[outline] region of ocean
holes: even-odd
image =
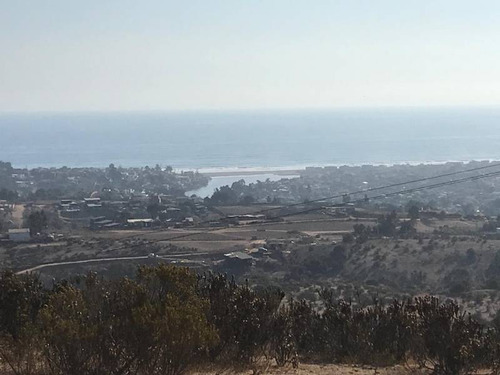
[[[103,167],[113,163],[118,166],[172,165],[176,170],[198,170],[202,171],[294,169],[308,166],[412,163],[500,159],[500,109],[397,109],[316,111],[233,111],[124,113],[0,114],[0,161],[10,161],[16,167],[37,167],[84,166]]]

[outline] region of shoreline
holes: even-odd
[[[352,168],[365,166],[380,167],[413,166],[434,166],[450,164],[461,164],[466,165],[472,163],[495,163],[500,161],[495,159],[478,159],[474,160],[458,160],[436,161],[410,161],[390,163],[377,162],[367,163],[350,163],[328,164],[275,167],[231,167],[209,168],[189,169],[175,168],[175,172],[188,171],[193,171],[211,177],[247,176],[255,175],[270,174],[278,175],[282,176],[299,175],[304,172],[309,168],[332,168],[347,167]]]
[[[202,174],[211,178],[216,177],[227,177],[250,176],[270,174],[274,175],[285,176],[296,176],[305,171],[305,167],[304,169],[286,170],[279,169],[265,170],[236,171],[238,170],[232,171],[208,172],[199,172]]]
[[[435,161],[437,160],[382,162],[384,161],[341,163],[296,164],[296,165],[266,167],[264,166],[257,166],[239,167],[235,166],[227,167],[173,167],[174,173],[189,172],[196,172],[211,177],[236,176],[246,176],[266,174],[283,175],[283,176],[300,174],[310,168],[332,168],[347,167],[352,168],[366,166],[381,167],[410,166],[433,166],[451,164],[461,164],[466,165],[472,163],[491,163],[500,162],[500,159],[495,159],[474,159]],[[106,164],[100,166],[92,165],[61,165],[57,166],[51,165],[27,165],[23,166],[12,163],[12,166],[17,169],[26,169],[30,170],[37,169],[57,169],[65,166],[69,168],[83,169],[87,168],[94,169],[103,169],[108,168]],[[130,168],[142,168],[145,166],[140,166],[122,165],[115,163],[114,164],[125,169]],[[0,161],[8,162],[9,161],[0,159]]]

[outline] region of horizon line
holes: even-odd
[[[500,110],[500,104],[496,105],[436,105],[380,106],[355,106],[333,107],[298,107],[250,108],[204,108],[182,109],[114,109],[104,110],[100,109],[56,110],[0,110],[0,116],[9,115],[36,115],[81,114],[159,114],[176,113],[180,114],[195,113],[255,113],[259,112],[263,113],[282,112],[338,112],[361,111],[374,111],[425,110]]]

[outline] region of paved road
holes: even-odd
[[[140,260],[151,258],[148,256],[133,256],[131,257],[121,257],[101,258],[97,258],[82,260],[74,261],[56,262],[38,265],[27,269],[16,272],[17,276],[18,275],[29,273],[46,268],[60,266],[91,263],[95,263],[115,261]],[[164,259],[179,258],[183,257],[198,256],[202,256],[210,254],[206,252],[197,253],[189,253],[175,254],[160,256],[157,258]]]

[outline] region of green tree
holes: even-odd
[[[140,267],[137,278],[140,286],[144,288],[149,298],[145,305],[134,311],[134,317],[143,347],[149,349],[142,352],[141,363],[147,374],[158,375],[175,375],[183,373],[188,365],[196,361],[200,354],[208,350],[217,340],[216,330],[207,321],[206,314],[208,307],[208,303],[198,295],[196,274],[188,269],[164,265],[153,268]]]
[[[196,292],[196,275],[187,269],[163,266],[152,268],[141,268],[138,273],[137,282],[124,279],[116,281],[103,281],[93,274],[87,275],[82,289],[65,283],[58,286],[42,312],[43,337],[46,343],[44,354],[52,375],[74,374],[111,375],[133,374],[174,375],[179,374],[216,340],[216,333],[206,320],[205,311],[208,305]]]
[[[416,231],[413,220],[402,221],[399,231],[399,232],[401,235],[406,236],[412,235],[416,233]]]
[[[413,327],[415,332],[413,353],[415,358],[423,367],[430,366],[435,375],[459,375],[472,374],[476,372],[485,356],[484,345],[486,337],[484,328],[468,314],[460,311],[459,307],[454,301],[441,304],[437,298],[425,297],[416,299],[415,306],[418,318]]]
[[[1,189],[0,190],[0,200],[6,200],[10,202],[12,202],[16,201],[19,197],[18,193],[15,191],[3,188]]]
[[[0,275],[0,361],[7,365],[14,374],[27,375],[38,374],[42,362],[40,356],[41,342],[38,334],[39,322],[39,314],[46,298],[46,293],[38,279],[32,275],[18,276],[7,270]]]
[[[213,358],[218,358],[227,361],[242,361],[246,363],[250,363],[260,356],[264,355],[271,339],[271,333],[273,325],[273,316],[277,312],[284,295],[280,289],[268,288],[256,292],[247,285],[237,285],[233,279],[229,279],[226,275],[210,274],[200,278],[200,292],[210,300],[209,321],[213,323],[219,333],[219,343],[211,352]]]
[[[48,222],[47,217],[44,211],[43,210],[41,211],[34,211],[29,214],[27,222],[30,232],[32,236],[42,232],[47,226]]]
[[[157,218],[160,211],[160,205],[157,203],[152,203],[148,205],[146,209],[152,219],[156,219]]]
[[[395,235],[396,231],[397,221],[397,215],[395,211],[392,212],[382,217],[378,220],[378,223],[376,228],[379,235],[391,237]]]
[[[113,181],[111,182],[117,183],[121,181],[123,177],[121,171],[117,168],[115,166],[112,162],[108,167],[107,170],[108,177]]]
[[[237,193],[234,190],[234,189],[228,186],[223,186],[221,187],[216,189],[211,198],[210,199],[210,203],[215,204],[233,204],[237,203],[238,199]],[[236,182],[232,184],[235,186]]]
[[[70,285],[64,285],[59,288],[56,293],[50,296],[48,303],[41,313],[41,321],[43,328],[43,337],[46,344],[44,354],[51,374],[55,375],[72,374],[91,374],[94,370],[94,352],[93,348],[97,338],[98,328],[91,318],[88,304],[86,302],[82,291]]]
[[[420,216],[420,211],[418,206],[414,205],[413,205],[408,208],[408,214],[411,220],[417,220]]]

